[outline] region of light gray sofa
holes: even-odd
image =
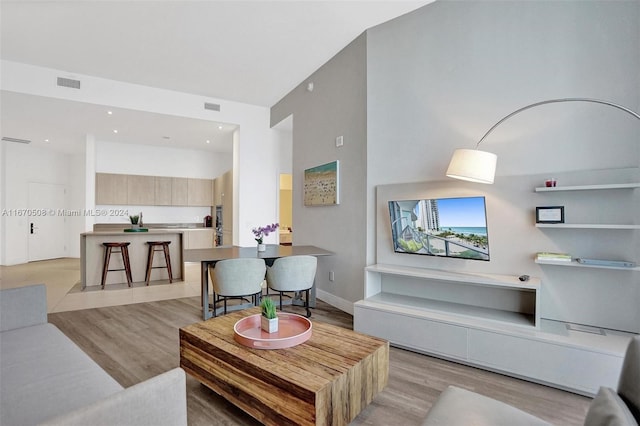
[[[438,398],[428,413],[422,426],[492,426],[549,425],[549,423],[507,404],[470,391],[453,386],[449,386]],[[626,351],[619,381],[617,391],[607,387],[601,387],[591,404],[584,422],[585,426],[637,426],[640,421],[640,336],[635,336],[630,342]]]
[[[39,424],[56,425],[187,425],[186,398],[186,380],[184,370],[177,368],[125,389],[121,386],[53,324],[47,324],[46,289],[43,284],[0,291],[0,426],[19,426]]]

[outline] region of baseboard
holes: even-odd
[[[338,297],[333,294],[317,288],[316,293],[316,297],[334,307],[352,315],[354,314],[354,310],[353,303],[345,299]]]

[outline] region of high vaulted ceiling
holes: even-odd
[[[270,107],[337,53],[365,30],[411,11],[432,1],[267,1],[64,1],[0,0],[1,59],[71,72],[217,98]],[[2,114],[3,126],[9,120],[20,120],[18,110],[9,115]],[[12,104],[3,100],[3,108],[13,108]]]

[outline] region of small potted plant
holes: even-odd
[[[278,331],[278,319],[275,305],[269,297],[265,297],[261,303],[262,312],[261,319],[261,329],[268,333],[273,333]]]
[[[268,236],[268,234],[275,231],[279,226],[278,222],[273,224],[267,225],[263,227],[253,228],[252,231],[254,235],[255,239],[258,244],[258,252],[262,252],[266,250],[266,246],[263,242],[264,237]]]
[[[129,218],[133,228],[139,227],[138,223],[139,221],[139,216],[137,215],[130,215]]]

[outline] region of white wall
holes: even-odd
[[[352,309],[350,301],[361,299],[365,261],[366,221],[366,164],[367,150],[366,117],[366,37],[362,34],[302,83],[272,108],[272,123],[276,124],[293,113],[293,244],[312,244],[331,251],[336,254],[319,259],[316,284],[323,299],[347,311]],[[303,205],[303,176],[306,169],[336,160],[340,162],[339,178],[340,202],[337,206],[307,207]],[[337,136],[344,136],[344,145],[339,148],[334,144]],[[315,86],[312,92],[307,91],[307,83],[313,81]],[[329,281],[330,271],[334,271],[335,281]]]
[[[294,230],[309,229],[304,242],[327,245],[336,251],[342,274],[349,280],[339,285],[320,285],[320,289],[343,300],[355,301],[363,296],[363,264],[377,263],[376,221],[381,212],[376,209],[376,188],[382,185],[428,182],[440,185],[454,148],[472,148],[486,130],[509,112],[538,100],[565,97],[591,97],[609,100],[640,111],[640,4],[636,1],[604,2],[491,2],[459,1],[434,3],[366,31],[366,58],[356,49],[348,49],[337,55],[272,108],[272,124],[294,112],[294,185],[297,171],[308,165],[310,157],[319,159],[330,154],[330,147],[315,148],[345,130],[342,118],[356,122],[363,113],[366,117],[365,147],[358,151],[359,158],[348,163],[349,168],[366,174],[364,188],[354,179],[343,180],[342,187],[367,193],[353,199],[365,203],[365,213],[352,209],[322,210],[331,213],[323,220],[294,202]],[[590,169],[638,167],[640,155],[640,127],[634,118],[610,107],[588,104],[557,104],[528,111],[507,121],[481,146],[499,156],[497,185],[509,185],[510,179],[500,177],[557,174]],[[352,236],[358,243],[348,251],[364,253],[365,262],[344,254],[344,227],[356,215],[366,229]],[[355,81],[334,77],[328,66],[342,66],[341,74],[348,73],[350,61],[366,60],[366,68]],[[365,106],[345,101],[355,96],[342,86],[346,80],[355,86],[366,82]],[[508,273],[520,270],[492,260],[490,267],[494,273]],[[316,80],[314,92],[306,92],[306,82]],[[311,231],[319,222],[325,237]],[[529,254],[539,250],[532,245],[523,249]],[[467,188],[466,184],[449,184],[456,188]],[[575,316],[584,320],[583,310]]]
[[[0,63],[2,68],[1,83],[2,90],[111,106],[214,121],[235,123],[241,126],[233,158],[238,168],[235,185],[238,192],[234,199],[238,204],[234,243],[249,246],[254,244],[251,232],[252,227],[272,222],[277,212],[277,170],[278,166],[277,145],[269,125],[269,108],[212,98],[120,82],[70,72],[38,67],[4,60]],[[77,78],[83,82],[82,89],[71,91],[55,86],[56,76]],[[88,149],[85,165],[85,192],[87,201],[90,197],[90,174],[95,162]],[[204,102],[213,102],[221,105],[221,111],[214,112],[203,109]],[[5,187],[11,186],[9,182],[5,182]]]
[[[26,215],[16,215],[16,210],[29,209],[29,182],[56,184],[64,186],[66,190],[65,205],[67,209],[80,209],[82,204],[78,204],[77,191],[78,183],[72,180],[78,175],[78,171],[71,165],[72,161],[70,156],[51,150],[41,149],[28,145],[4,142],[6,161],[3,168],[5,175],[5,186],[3,191],[5,200],[5,208],[9,213],[5,217],[5,228],[2,236],[5,244],[3,264],[8,265],[28,262],[28,241],[30,217]],[[67,256],[79,252],[71,249],[75,237],[79,242],[79,235],[72,236],[69,232],[65,232],[65,244],[67,248]],[[78,219],[67,217],[67,222],[76,225]]]

